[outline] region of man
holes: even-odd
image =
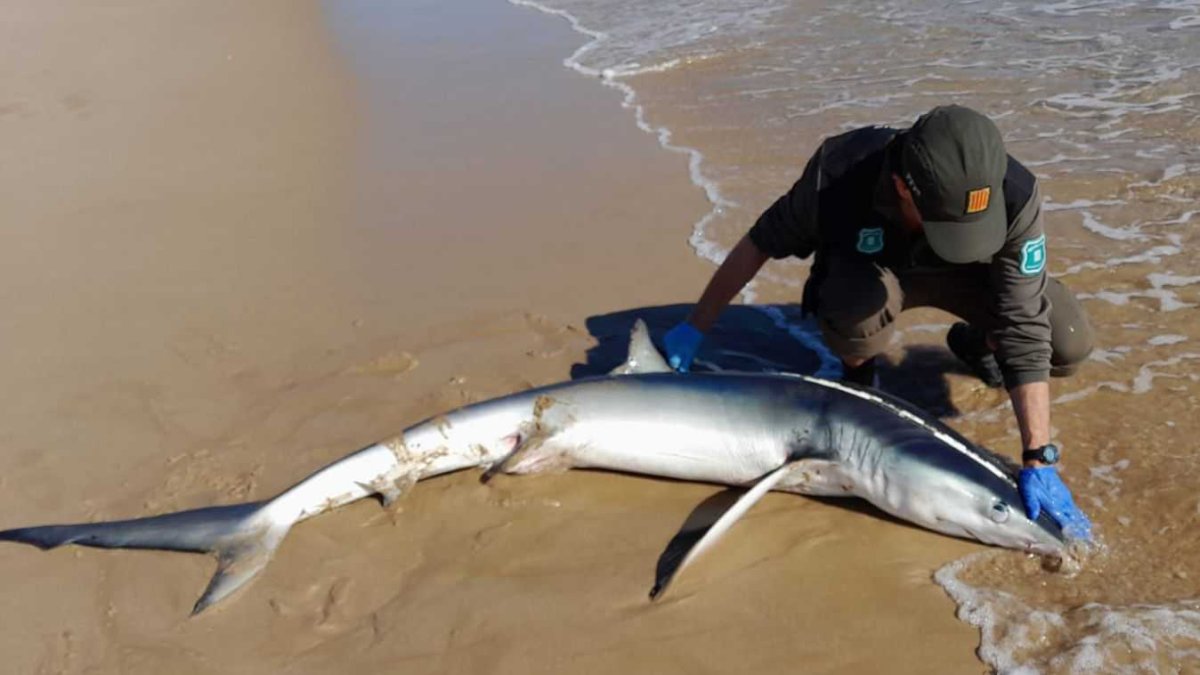
[[[1035,518],[1045,508],[1072,537],[1090,539],[1090,521],[1076,506],[1054,467],[1060,452],[1051,441],[1049,375],[1068,375],[1091,352],[1092,334],[1082,307],[1062,284],[1046,275],[1046,250],[1037,180],[1025,167],[1007,155],[999,129],[987,117],[963,106],[942,106],[928,112],[907,130],[867,127],[826,139],[811,158],[797,184],[763,213],[714,274],[688,318],[663,338],[672,367],[686,372],[706,332],[723,309],[769,258],[816,256],[803,295],[803,312],[816,315],[827,345],[842,358],[846,380],[869,387],[875,384],[875,357],[887,348],[901,310],[919,306],[939,307],[967,320],[954,325],[946,338],[952,351],[990,386],[1007,386],[1021,434],[1023,449],[1019,486],[1029,516]]]

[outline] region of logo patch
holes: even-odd
[[[990,186],[978,189],[969,191],[967,197],[966,214],[972,214],[984,211],[988,208],[990,200]]]
[[[859,237],[856,248],[860,252],[866,254],[876,254],[883,250],[884,246],[884,234],[882,228],[867,228],[859,231]]]
[[[1034,275],[1043,271],[1045,267],[1047,258],[1045,242],[1045,236],[1043,235],[1035,239],[1025,242],[1022,247],[1022,252],[1020,266],[1020,271],[1026,275]]]

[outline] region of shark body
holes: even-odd
[[[51,549],[66,544],[111,548],[161,549],[210,553],[218,558],[218,569],[193,609],[196,614],[231,594],[262,571],[293,524],[372,495],[388,504],[421,479],[470,468],[485,468],[485,478],[498,472],[524,474],[573,468],[589,468],[733,486],[755,486],[698,544],[684,564],[709,545],[768,490],[862,498],[889,514],[937,532],[1045,555],[1062,556],[1065,541],[1057,524],[1044,513],[1036,522],[1026,518],[1015,480],[1015,467],[974,444],[923,412],[877,391],[806,376],[775,374],[675,374],[662,360],[639,321],[631,340],[629,360],[612,375],[555,384],[469,405],[413,425],[394,438],[365,447],[321,469],[272,499],[113,522],[29,527],[0,531],[0,539]],[[669,578],[659,578],[657,594]]]

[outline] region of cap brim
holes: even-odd
[[[956,222],[924,222],[923,227],[927,239],[934,252],[941,258],[949,263],[962,264],[983,261],[995,255],[1003,246],[1007,232],[1007,219],[1003,209],[993,208],[982,214],[978,218]]]

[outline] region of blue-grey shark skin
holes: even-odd
[[[231,594],[261,572],[294,523],[375,494],[387,504],[418,480],[472,467],[518,473],[585,467],[736,486],[752,485],[770,474],[771,489],[812,495],[861,497],[891,515],[936,531],[1019,550],[1062,556],[1063,533],[1045,513],[1034,523],[1025,516],[1015,482],[1015,467],[978,447],[923,412],[876,391],[804,376],[761,374],[673,374],[653,348],[643,326],[637,326],[631,339],[630,359],[616,375],[555,384],[470,405],[413,425],[395,438],[363,448],[322,469],[272,499],[116,522],[32,527],[0,531],[0,539],[49,548],[70,544],[111,548],[145,548],[213,553],[219,568],[192,612],[197,613]]]

